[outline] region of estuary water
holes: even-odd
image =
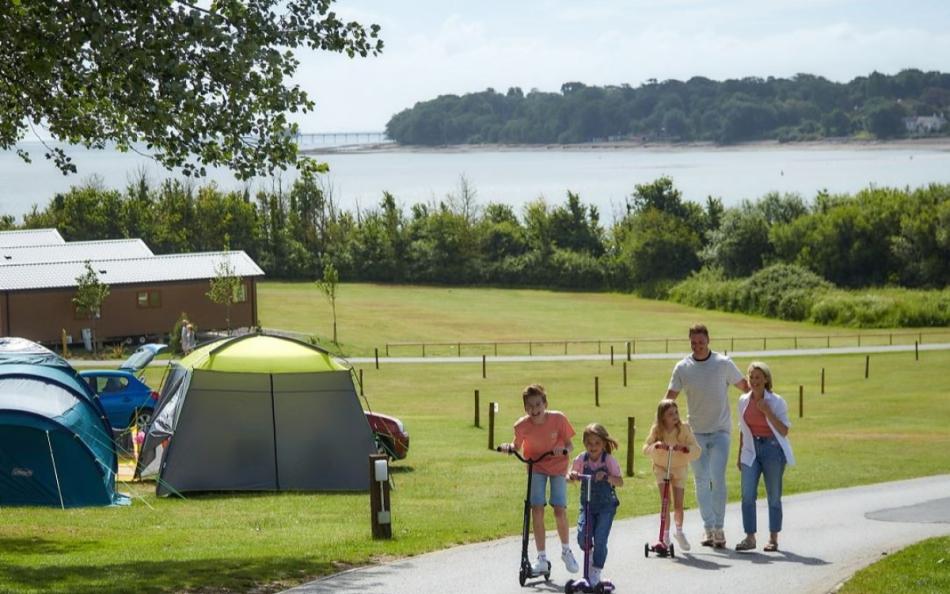
[[[445,199],[448,194],[458,194],[463,175],[479,204],[498,202],[511,204],[519,214],[524,204],[540,197],[553,204],[564,202],[568,190],[578,193],[584,203],[597,206],[605,223],[622,212],[626,200],[637,184],[647,183],[665,175],[670,177],[686,199],[704,203],[708,196],[720,197],[728,207],[773,191],[797,193],[809,201],[821,190],[837,193],[853,193],[870,186],[915,187],[932,183],[950,183],[950,141],[944,143],[861,145],[778,145],[727,147],[687,147],[517,148],[422,150],[396,149],[374,151],[346,150],[312,155],[331,167],[324,181],[338,207],[351,210],[377,207],[384,191],[392,192],[401,207]],[[0,152],[0,213],[20,217],[35,204],[44,207],[55,194],[95,178],[106,187],[122,189],[141,172],[153,183],[175,176],[144,155],[106,150],[69,149],[80,173],[63,177],[44,156],[39,142],[20,145],[33,155],[33,164],[26,164],[12,151]],[[288,188],[295,177],[292,172],[242,183],[225,170],[212,170],[201,183],[212,181],[224,189],[261,189]]]

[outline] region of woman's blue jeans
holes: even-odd
[[[756,457],[751,465],[742,464],[741,473],[741,506],[744,531],[748,534],[755,534],[757,530],[756,503],[759,480],[763,476],[767,496],[769,515],[769,531],[775,533],[780,532],[782,528],[783,513],[781,500],[783,475],[786,464],[786,458],[779,442],[773,437],[767,438],[754,438]]]

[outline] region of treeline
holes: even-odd
[[[171,180],[153,188],[142,179],[121,191],[86,185],[56,196],[43,210],[36,208],[24,217],[24,228],[56,227],[68,241],[140,237],[157,253],[219,250],[226,246],[247,251],[273,279],[316,279],[326,263],[333,263],[344,281],[457,284],[482,284],[592,290],[636,291],[647,296],[666,297],[673,286],[684,281],[690,289],[673,290],[674,297],[686,303],[789,318],[844,323],[836,317],[815,318],[808,305],[761,306],[734,284],[767,268],[772,301],[793,294],[811,297],[827,289],[887,286],[943,289],[950,277],[950,185],[932,185],[915,189],[870,188],[853,195],[820,194],[810,203],[795,195],[770,193],[756,201],[725,209],[720,199],[708,198],[704,206],[685,200],[668,177],[635,187],[618,219],[605,225],[597,209],[570,191],[560,205],[535,199],[518,214],[508,204],[479,204],[464,177],[457,191],[442,201],[413,204],[406,212],[391,193],[384,193],[378,207],[356,211],[340,210],[313,175],[303,175],[288,191],[224,192],[213,186],[195,187]],[[718,283],[725,289],[715,294],[701,291]],[[788,283],[779,291],[773,277]],[[754,294],[760,288],[754,280],[749,288]]]
[[[445,95],[420,103],[393,116],[385,127],[389,137],[402,145],[429,145],[500,143],[579,143],[607,140],[711,141],[723,144],[759,140],[799,141],[831,137],[868,136],[890,138],[948,131],[944,117],[950,104],[950,74],[909,69],[892,76],[876,72],[841,84],[816,76],[802,73],[791,78],[751,78],[719,81],[697,76],[685,82],[674,80],[650,80],[636,88],[627,85],[598,87],[576,82],[563,83],[560,93],[532,91],[526,94],[516,86],[501,94],[490,88],[482,92],[458,95]],[[910,116],[929,116],[941,114],[937,121],[913,130],[908,129],[903,118]]]

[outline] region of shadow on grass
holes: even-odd
[[[69,542],[53,541],[40,538],[0,538],[0,552],[11,555],[33,555],[68,554],[85,549],[98,549],[100,545],[96,542],[91,541],[77,542]]]
[[[0,591],[29,592],[47,592],[85,594],[135,592],[139,594],[190,592],[219,592],[252,591],[259,593],[277,592],[337,570],[331,563],[314,561],[305,557],[273,559],[210,559],[151,561],[138,561],[92,566],[81,564],[40,564],[25,566],[0,562]],[[5,551],[10,540],[4,538],[0,543]]]
[[[415,472],[415,468],[411,466],[395,465],[391,465],[389,468],[390,473],[396,474],[400,474],[409,473]]]

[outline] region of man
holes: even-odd
[[[700,458],[692,463],[696,486],[696,495],[705,529],[705,537],[700,543],[704,546],[725,547],[726,543],[723,530],[726,500],[725,474],[729,455],[731,423],[728,390],[730,384],[745,392],[750,390],[747,381],[731,359],[709,349],[709,332],[703,324],[697,324],[689,328],[689,336],[692,353],[676,364],[673,370],[666,397],[675,400],[681,391],[686,390],[689,423],[702,450]]]

